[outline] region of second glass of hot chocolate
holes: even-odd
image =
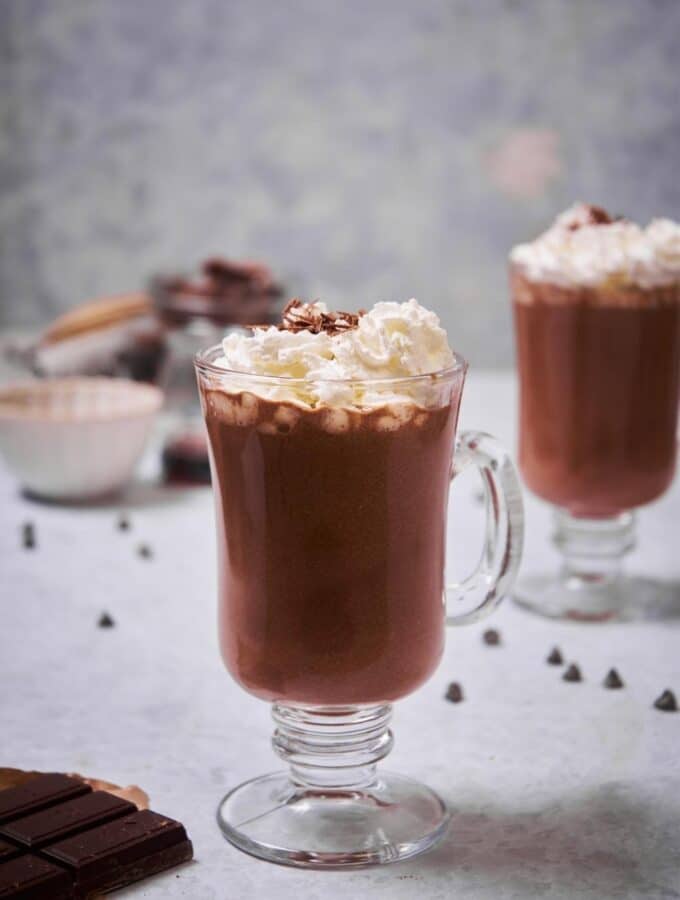
[[[601,208],[579,205],[562,214],[548,231],[531,244],[520,245],[512,251],[510,271],[515,320],[520,391],[520,469],[530,490],[556,507],[554,540],[565,560],[560,574],[520,582],[515,599],[535,610],[551,616],[597,620],[668,613],[675,595],[650,579],[624,577],[620,564],[635,542],[633,510],[660,497],[671,484],[676,464],[680,365],[680,226],[667,220],[656,220],[644,229],[628,221],[614,220]]]

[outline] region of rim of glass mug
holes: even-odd
[[[431,372],[405,376],[369,377],[324,378],[312,377],[299,377],[246,372],[242,370],[226,368],[215,364],[214,360],[224,354],[221,345],[215,345],[196,354],[194,360],[195,367],[202,372],[209,373],[222,377],[227,376],[234,376],[251,379],[258,383],[272,382],[292,387],[299,385],[306,385],[318,383],[343,384],[369,383],[373,385],[401,383],[411,384],[418,381],[444,380],[456,374],[465,373],[468,368],[468,362],[459,354],[452,350],[454,361],[451,366]]]

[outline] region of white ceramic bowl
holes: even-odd
[[[78,377],[17,383],[0,388],[0,452],[13,472],[28,491],[42,497],[57,500],[83,500],[113,493],[127,483],[142,452],[163,399],[162,392],[154,386],[121,379],[92,377]]]

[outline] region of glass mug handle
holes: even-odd
[[[486,514],[485,540],[480,559],[474,571],[460,583],[447,585],[445,589],[448,613],[451,601],[457,601],[472,597],[477,603],[472,609],[455,615],[446,614],[446,624],[456,626],[474,623],[490,614],[512,587],[521,561],[524,531],[523,501],[518,475],[509,455],[495,438],[483,432],[468,431],[460,434],[456,442],[451,473],[451,480],[470,467],[476,467],[481,475],[485,492]]]

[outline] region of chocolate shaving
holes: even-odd
[[[584,215],[583,220],[571,222],[568,226],[568,230],[573,231],[585,226],[610,224],[618,219],[613,218],[606,210],[599,206],[588,204],[584,204],[582,208]]]
[[[589,205],[587,210],[589,219],[591,224],[609,224],[614,220],[604,208],[594,205]]]
[[[294,332],[308,331],[314,334],[325,333],[332,337],[356,328],[364,311],[362,310],[357,313],[342,311],[323,312],[313,303],[305,303],[298,298],[292,298],[285,307],[282,313],[282,322],[276,326],[279,330]]]

